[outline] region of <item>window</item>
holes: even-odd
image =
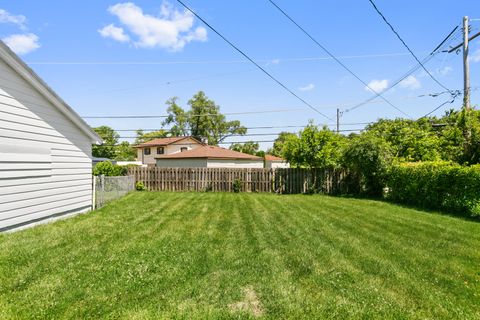
[[[188,150],[188,148],[186,147],[181,147],[180,151],[183,152]]]
[[[157,154],[164,154],[164,147],[157,147]]]
[[[150,155],[151,153],[151,149],[149,148],[144,148],[144,155]]]

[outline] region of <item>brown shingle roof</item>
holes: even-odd
[[[263,158],[243,153],[219,147],[213,146],[203,145],[203,146],[183,152],[179,152],[167,155],[156,157],[156,159],[172,159],[195,158],[222,159],[237,159],[260,160]]]
[[[155,139],[139,144],[133,147],[139,148],[144,147],[160,146],[164,146],[172,144],[180,141],[189,138],[195,141],[199,144],[201,144],[201,142],[194,138],[189,136],[185,137],[175,137],[161,138]]]
[[[285,161],[284,159],[273,155],[267,154],[265,156],[265,160],[268,161]]]

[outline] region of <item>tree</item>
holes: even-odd
[[[391,145],[383,139],[371,133],[364,133],[352,138],[349,142],[345,150],[343,161],[344,167],[348,168],[350,172],[350,179],[352,177],[357,188],[361,186],[361,190],[354,190],[368,195],[375,196],[381,196],[383,188],[385,184],[385,180],[388,169],[392,162],[393,158],[393,151]]]
[[[168,116],[161,125],[170,126],[170,131],[173,136],[192,136],[199,140],[207,140],[209,145],[216,145],[229,136],[234,135],[242,135],[246,133],[246,128],[242,126],[238,120],[227,121],[225,115],[220,113],[220,107],[212,100],[207,97],[204,92],[200,91],[187,102],[191,109],[187,112],[177,104],[177,98],[175,97],[167,101],[168,109],[167,108]]]
[[[129,142],[123,140],[120,144],[115,147],[115,160],[126,161],[132,161],[136,159],[137,154],[135,149],[131,146]]]
[[[190,126],[189,121],[189,114],[181,107],[177,103],[178,97],[174,97],[166,101],[166,103],[168,106],[167,110],[168,116],[162,124],[163,126],[167,125],[171,125],[170,130],[169,130],[172,136],[186,136],[191,134],[189,127]]]
[[[480,111],[476,110],[468,110],[463,109],[460,111],[455,111],[449,112],[438,121],[444,125],[439,131],[442,143],[443,159],[456,161],[461,164],[467,164],[471,165],[480,163]]]
[[[111,128],[107,126],[101,126],[92,129],[101,137],[103,141],[103,145],[92,145],[92,154],[94,157],[107,158],[112,159],[116,156],[115,150],[115,146],[118,142],[119,134]]]
[[[154,131],[146,133],[142,130],[140,129],[136,131],[136,136],[134,144],[140,144],[154,139],[167,137],[167,133],[166,131],[162,129],[163,130]]]
[[[373,124],[367,126],[366,131],[382,139],[390,144],[396,157],[404,161],[433,161],[442,159],[441,146],[442,142],[437,132],[435,132],[432,123],[432,119],[424,118],[417,120],[397,119],[391,120],[385,119],[381,119]]]
[[[252,141],[248,141],[244,143],[236,143],[231,145],[230,148],[232,150],[248,154],[252,155],[256,155],[259,151],[259,144]]]
[[[283,147],[289,136],[295,136],[295,134],[294,133],[284,132],[280,132],[278,136],[275,140],[271,149],[267,150],[267,153],[270,154],[275,155],[273,156],[283,157]]]
[[[292,166],[310,168],[322,168],[327,169],[339,167],[341,163],[341,159],[346,142],[346,138],[337,133],[333,132],[326,127],[320,129],[311,122],[297,135],[288,135],[284,144],[283,151],[283,156]]]

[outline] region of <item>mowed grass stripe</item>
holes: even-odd
[[[357,294],[363,290],[365,295],[370,295],[371,291],[363,284],[358,287],[351,275],[359,275],[366,276],[365,268],[352,262],[352,257],[359,256],[360,252],[359,248],[356,243],[356,238],[345,239],[344,237],[340,238],[336,229],[331,228],[332,220],[315,220],[316,215],[312,214],[312,221],[321,223],[321,232],[319,232],[317,237],[303,239],[297,246],[310,246],[309,252],[318,252],[317,246],[327,242],[329,245],[331,259],[327,260],[322,256],[310,260],[305,264],[303,272],[308,275],[313,273],[312,280],[318,280],[313,283],[323,290],[331,291],[327,296],[331,299],[326,303],[327,309],[324,311],[329,312],[329,308],[334,305],[350,305],[356,303],[355,299],[351,299],[351,293]],[[302,234],[309,234],[311,230],[319,230],[318,225],[314,223],[304,223],[299,227],[306,231]],[[294,208],[297,210],[291,210],[292,216],[301,217],[304,213],[302,208]],[[338,315],[344,317],[349,316],[353,316],[347,309],[341,310]],[[315,269],[307,267],[311,265],[316,265]],[[323,277],[317,277],[316,274],[321,274]],[[349,272],[343,272],[344,268]],[[397,299],[392,300],[396,303]],[[305,222],[309,220],[301,220]],[[340,277],[342,281],[338,281]],[[366,259],[364,255],[362,258]],[[364,307],[359,305],[360,308]]]
[[[93,213],[13,234],[0,235],[0,317],[5,318],[181,318],[187,319],[255,317],[268,318],[383,318],[461,319],[480,318],[480,283],[479,223],[419,211],[376,201],[322,196],[212,193],[170,193],[144,192],[132,194]]]

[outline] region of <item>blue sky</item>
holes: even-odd
[[[165,101],[172,96],[178,96],[183,106],[196,91],[202,90],[219,104],[225,113],[271,110],[290,110],[284,112],[230,116],[229,119],[238,119],[246,126],[302,126],[312,119],[318,124],[333,123],[309,109],[249,63],[202,23],[185,13],[176,1],[47,1],[17,1],[0,3],[0,37],[14,48],[35,71],[82,116],[113,115],[165,115]],[[343,110],[372,96],[368,89],[339,66],[265,0],[224,1],[216,0],[184,0],[199,14],[297,94],[331,118],[335,118],[336,106]],[[297,1],[277,0],[278,4],[365,81],[381,91],[415,65],[415,61],[374,11],[368,1]],[[396,1],[376,0],[378,6],[417,55],[423,58],[466,16],[480,19],[480,1]],[[419,69],[409,80],[384,94],[392,103],[413,117],[421,116],[447,100],[447,94],[435,98],[417,96],[444,91]],[[440,53],[431,59],[426,66],[447,87],[454,90],[463,88],[461,55]],[[376,102],[343,114],[341,119],[342,129],[356,129],[364,126],[346,124],[369,122],[382,117],[390,118],[404,116],[384,102]],[[161,119],[90,119],[91,126],[105,124],[117,129],[160,128]],[[480,37],[471,44],[471,68],[472,88],[480,84]],[[273,140],[275,136],[231,138],[236,141],[250,140]],[[460,98],[454,103],[438,110],[437,116],[450,107],[459,108],[462,102]],[[248,133],[276,133],[282,129],[255,130]],[[471,21],[472,33],[479,32],[480,21]],[[472,93],[472,104],[478,104],[479,90]],[[455,45],[461,41],[458,36],[450,44]],[[134,134],[122,132],[122,137]]]

